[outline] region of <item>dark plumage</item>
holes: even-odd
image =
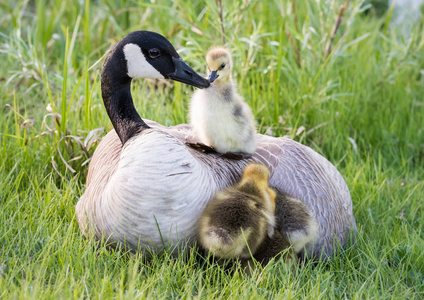
[[[245,169],[240,183],[217,192],[214,198],[208,203],[199,220],[197,232],[200,245],[206,250],[221,258],[227,259],[240,258],[244,260],[243,266],[251,265],[252,257],[265,266],[272,258],[279,259],[284,255],[284,259],[289,259],[302,251],[305,245],[313,244],[317,237],[317,224],[307,207],[301,202],[285,194],[276,192],[268,186],[269,171],[263,164],[251,163]],[[276,200],[278,204],[278,226],[275,218]]]
[[[250,251],[255,252],[267,233],[268,226],[274,227],[268,223],[273,223],[272,212],[268,211],[267,205],[261,197],[253,193],[246,192],[233,187],[231,187],[223,191],[218,192],[214,199],[208,204],[200,218],[199,238],[202,245],[219,256],[225,258],[232,258],[236,256],[247,258],[251,256],[247,245],[249,245]],[[254,188],[247,187],[248,190],[254,191]],[[216,244],[217,248],[213,248]]]
[[[304,250],[312,250],[318,237],[318,224],[310,210],[299,200],[291,197],[287,194],[278,192],[276,199],[276,208],[275,212],[277,228],[278,231],[288,238],[293,247],[295,253],[303,256]]]
[[[278,232],[274,232],[275,222],[275,202],[276,192],[268,186],[269,171],[263,164],[251,163],[245,169],[240,183],[217,192],[214,198],[208,203],[199,220],[197,232],[199,241],[202,247],[216,256],[225,259],[238,258],[249,260],[252,254],[259,261],[265,263],[290,246],[288,240]]]

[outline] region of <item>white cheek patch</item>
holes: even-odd
[[[128,76],[132,78],[164,78],[164,76],[159,72],[150,64],[147,61],[139,46],[131,43],[124,46],[123,50],[126,60],[127,60]]]

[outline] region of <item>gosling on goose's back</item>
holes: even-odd
[[[258,147],[251,159],[237,161],[224,158],[216,154],[204,154],[186,146],[186,142],[195,143],[190,126],[184,125],[166,127],[151,121],[143,121],[135,110],[130,91],[131,80],[138,77],[175,79],[198,87],[208,87],[209,83],[198,75],[184,63],[172,46],[163,36],[152,32],[140,31],[131,33],[118,43],[108,56],[103,66],[101,86],[104,104],[115,129],[108,133],[97,147],[89,166],[86,189],[76,206],[76,212],[81,230],[86,234],[91,230],[99,240],[103,234],[111,241],[123,243],[134,250],[157,246],[187,239],[193,236],[196,222],[207,203],[219,189],[223,189],[239,180],[246,163],[254,161],[264,163],[270,171],[269,185],[275,189],[301,200],[312,212],[319,225],[318,239],[311,253],[319,254],[323,248],[324,254],[333,255],[335,238],[342,244],[346,243],[350,230],[356,228],[349,191],[341,175],[329,161],[308,147],[287,138],[278,138],[257,134]],[[277,218],[279,208],[277,203]]]
[[[230,53],[226,48],[217,47],[210,50],[206,56],[207,67],[211,84],[209,88],[198,90],[192,96],[190,107],[190,113],[191,125],[200,142],[215,149],[217,152],[224,153],[230,152],[237,153],[253,154],[256,148],[256,132],[255,123],[252,112],[249,106],[237,92],[231,76],[233,62]]]

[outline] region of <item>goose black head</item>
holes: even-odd
[[[200,88],[205,88],[210,85],[209,81],[198,74],[189,66],[185,63],[168,40],[158,33],[146,31],[136,31],[129,34],[120,41],[105,62],[104,69],[109,70],[109,74],[113,74],[113,77],[121,82],[129,81],[134,78],[160,78],[171,79]],[[125,67],[121,66],[124,62]]]

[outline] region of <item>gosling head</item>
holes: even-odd
[[[136,31],[129,34],[122,39],[110,53],[105,61],[102,73],[106,73],[108,78],[117,84],[126,84],[134,78],[158,78],[171,79],[200,88],[205,88],[209,86],[209,82],[198,74],[190,67],[185,63],[168,40],[158,33],[147,31]]]
[[[247,165],[243,173],[241,181],[238,185],[240,189],[245,189],[252,194],[260,195],[260,198],[263,199],[263,204],[268,212],[275,214],[275,205],[276,193],[273,189],[269,187],[268,183],[269,177],[269,171],[267,167],[262,164],[258,163],[251,163]]]
[[[231,54],[227,49],[220,47],[214,48],[209,51],[206,56],[206,59],[208,71],[208,78],[211,83],[215,81],[222,83],[226,83],[231,79],[232,61]]]

